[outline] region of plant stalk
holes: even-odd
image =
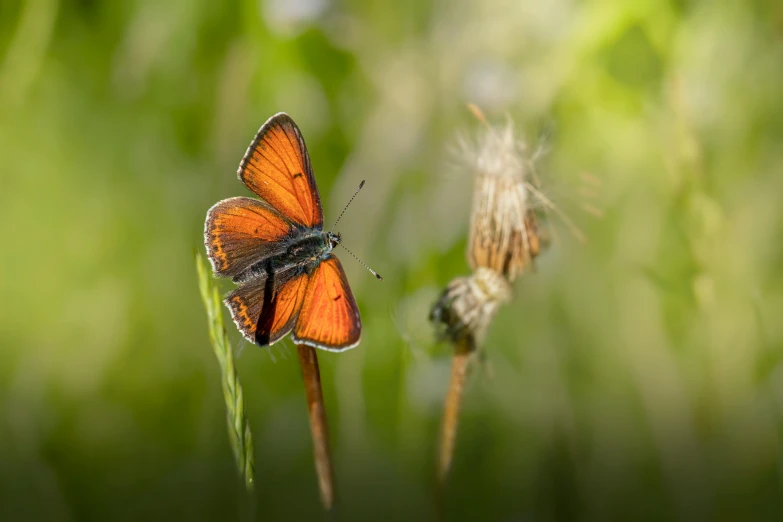
[[[473,352],[470,340],[464,339],[456,344],[452,360],[450,383],[444,403],[444,411],[440,437],[438,468],[438,482],[441,489],[444,489],[452,463],[456,444],[456,438],[465,380],[468,368]]]
[[[313,441],[314,459],[319,485],[321,500],[325,510],[330,511],[334,505],[334,476],[329,439],[329,431],[317,356],[315,348],[300,343],[297,348],[306,394],[311,432]]]

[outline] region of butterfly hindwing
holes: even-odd
[[[305,295],[309,278],[303,271],[292,278],[277,286],[273,293],[273,297],[270,302],[265,303],[258,321],[255,336],[255,343],[261,346],[273,344],[292,330],[299,315]]]
[[[290,332],[295,323],[302,305],[309,278],[307,274],[298,270],[294,266],[273,275],[262,274],[241,284],[226,297],[225,302],[237,327],[246,339],[260,346],[265,346],[273,344]]]
[[[302,307],[291,338],[297,343],[301,343],[332,351],[341,351],[355,346],[359,343],[361,331],[361,322],[358,307],[350,288],[340,262],[332,253],[317,266],[310,276]]]
[[[208,255],[216,275],[226,277],[235,277],[260,260],[278,253],[285,248],[283,240],[292,234],[292,226],[266,203],[251,198],[236,197],[220,201],[208,210],[205,226],[205,243]]]
[[[267,121],[260,129],[247,151],[239,167],[238,176],[247,187],[267,202],[291,222],[307,227],[320,229],[323,224],[323,211],[305,143],[300,131],[291,118],[285,113],[278,113]]]
[[[240,285],[226,296],[224,302],[230,311],[233,320],[243,337],[254,344],[255,342],[258,320],[261,314],[265,299],[265,293],[267,293],[266,282],[266,276],[262,275]]]

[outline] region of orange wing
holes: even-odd
[[[255,263],[286,248],[278,243],[291,232],[291,225],[266,203],[250,198],[236,197],[220,201],[208,210],[205,226],[205,243],[208,255],[216,275],[227,277],[237,276]]]
[[[265,276],[255,278],[241,285],[227,296],[225,301],[239,330],[246,339],[260,346],[265,346],[273,344],[290,332],[294,326],[303,302],[309,278],[305,272],[277,283]]]
[[[361,323],[359,311],[339,259],[332,254],[320,264],[311,275],[303,305],[292,336],[293,341],[332,351],[341,351],[354,347],[359,343],[361,331]]]
[[[273,299],[262,311],[258,323],[255,339],[256,344],[263,346],[274,343],[292,330],[301,310],[308,284],[309,278],[306,273],[301,273],[283,284],[279,289],[275,290]]]
[[[278,113],[267,121],[258,132],[247,151],[239,167],[238,174],[241,181],[251,190],[267,202],[292,222],[312,228],[321,228],[323,224],[323,212],[320,199],[306,146],[300,131],[291,118],[286,113]]]

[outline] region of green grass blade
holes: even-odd
[[[247,420],[242,389],[235,367],[232,348],[226,333],[223,320],[222,305],[220,295],[212,280],[211,274],[202,255],[197,252],[195,257],[201,297],[207,313],[210,340],[221,371],[221,380],[227,411],[228,434],[239,472],[249,492],[253,489],[254,461],[251,431]]]

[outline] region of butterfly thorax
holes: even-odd
[[[309,270],[316,267],[319,262],[327,258],[330,254],[332,250],[340,241],[340,235],[329,232],[317,231],[311,234],[303,236],[294,240],[287,249],[285,253],[275,260],[283,265],[295,264],[301,265]]]

